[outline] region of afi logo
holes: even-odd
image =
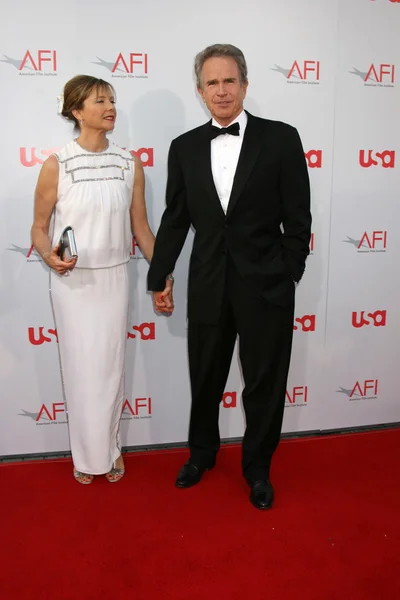
[[[50,67],[55,73],[57,70],[57,55],[55,50],[38,50],[37,55],[33,55],[29,50],[27,50],[21,62],[19,69],[21,72],[26,67],[35,69],[33,71],[42,71],[44,64],[50,63]]]
[[[310,249],[310,253],[313,254],[315,247],[315,233],[311,233],[309,249]]]
[[[395,76],[395,65],[387,64],[381,64],[376,66],[372,63],[368,70],[364,79],[365,83],[370,80],[379,83],[389,83],[394,84]]]
[[[316,325],[316,315],[304,315],[303,317],[299,318],[295,318],[295,323],[293,327],[294,332],[300,329],[300,330],[304,332],[308,332],[315,331]],[[296,324],[297,322],[300,326],[299,328]]]
[[[53,148],[47,150],[45,149],[38,150],[34,147],[29,149],[25,147],[20,147],[20,161],[23,166],[28,167],[32,167],[36,165],[42,165],[43,163],[50,155],[55,153],[61,149],[59,147]],[[139,157],[144,167],[154,167],[154,148],[146,148],[144,147],[137,150],[129,150],[133,156]]]
[[[112,69],[112,74],[118,69],[123,69],[127,73],[131,74],[138,70],[142,73],[147,74],[148,72],[148,54],[138,53],[130,53],[124,56],[123,53],[120,53],[117,58]]]
[[[144,258],[142,254],[134,236],[132,236],[132,246],[130,254],[130,258],[133,259],[140,259]]]
[[[358,248],[365,247],[371,249],[386,249],[387,243],[387,231],[374,231],[369,234],[365,231],[359,243]]]
[[[302,62],[295,60],[291,67],[289,68],[282,67],[276,64],[271,70],[278,72],[285,77],[288,83],[319,84],[320,76],[320,61],[306,60]]]
[[[359,315],[356,311],[352,313],[352,324],[354,328],[360,328],[364,326],[368,326],[372,323],[374,327],[382,327],[386,326],[386,310],[378,310],[373,313],[367,313],[367,317],[371,319],[365,318],[365,311],[361,311]]]
[[[26,255],[26,258],[30,258],[31,255],[34,251],[37,255],[37,253],[34,248],[33,244],[32,244],[29,249]]]
[[[364,168],[368,168],[372,166],[376,166],[380,163],[383,168],[395,168],[395,150],[386,150],[382,152],[376,152],[375,155],[376,158],[373,157],[373,151],[369,149],[366,157],[366,150],[359,150],[359,164]]]
[[[151,417],[152,413],[152,398],[135,398],[131,403],[127,398],[123,404],[122,411],[123,414],[134,418],[147,418]]]
[[[293,77],[298,78],[301,80],[305,80],[312,79],[319,82],[320,76],[320,61],[306,60],[302,62],[294,61],[294,62],[289,71],[287,78],[289,80]]]
[[[310,150],[309,152],[305,153],[305,155],[307,162],[309,168],[321,168],[322,166],[322,150]]]
[[[372,380],[357,381],[352,388],[348,389],[341,387],[337,390],[338,393],[342,393],[346,395],[350,400],[371,399],[376,398],[378,393],[379,381],[376,379],[370,379]]]
[[[118,54],[117,58],[111,61],[107,61],[97,56],[97,62],[92,63],[103,67],[110,71],[112,78],[148,78],[148,53],[133,53],[123,54],[122,52]]]
[[[353,396],[358,395],[362,397],[366,397],[370,391],[374,395],[376,396],[378,392],[378,380],[366,380],[361,383],[357,381],[352,390],[350,396],[351,400]]]
[[[353,71],[348,72],[358,77],[363,80],[365,86],[372,87],[394,87],[395,79],[395,65],[391,64],[378,64],[380,65],[371,64],[367,71],[363,71],[353,66]]]
[[[132,329],[140,334],[140,339],[145,341],[150,340],[155,340],[155,322],[145,322],[138,326],[132,326]],[[132,333],[128,332],[127,337],[129,339],[137,339],[137,334]]]
[[[387,244],[387,231],[379,230],[380,231],[364,232],[361,239],[355,239],[348,236],[346,240],[343,240],[344,242],[352,245],[356,248],[358,253],[381,252],[386,252]]]
[[[225,392],[222,397],[222,402],[223,408],[236,408],[237,404],[237,393],[235,392]]]
[[[34,52],[27,49],[22,59],[14,59],[5,55],[4,54],[5,59],[1,61],[12,65],[18,70],[20,75],[56,75],[57,67],[57,54],[56,50],[38,50]]]
[[[46,335],[43,333],[44,327],[38,327],[38,332],[37,334],[34,327],[28,327],[28,337],[31,344],[36,346],[41,345],[46,342],[48,343],[53,341],[55,339],[58,344],[57,329],[48,329],[47,332],[50,335]],[[49,337],[49,336],[53,336],[54,337]]]
[[[64,403],[58,402],[56,403],[52,403],[50,410],[47,408],[45,404],[42,405],[38,414],[36,418],[36,423],[42,418],[46,420],[53,421],[57,421],[57,414],[61,413],[65,413],[65,408]]]
[[[286,404],[293,406],[294,405],[306,405],[308,397],[308,386],[296,386],[289,390],[286,391]]]
[[[14,244],[12,244],[13,247],[8,249],[11,251],[16,252],[23,255],[27,260],[27,262],[41,262],[42,260],[41,256],[38,253],[34,248],[33,244],[29,247],[20,247]]]

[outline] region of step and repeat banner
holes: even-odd
[[[396,367],[399,332],[399,236],[397,231],[400,220],[400,4],[397,0],[249,0],[244,4],[237,0],[203,1],[200,5],[181,0],[139,2],[90,0],[59,5],[48,0],[26,1],[7,5],[1,24],[0,61],[2,127],[0,209],[0,383],[1,393],[0,456],[68,451],[69,443],[58,359],[57,336],[49,300],[49,273],[30,243],[34,191],[40,167],[49,155],[73,138],[72,126],[57,115],[57,98],[67,80],[80,72],[106,79],[116,88],[118,115],[113,141],[139,155],[145,167],[147,208],[151,225],[156,232],[164,206],[167,153],[171,139],[209,119],[195,89],[193,58],[205,45],[229,42],[242,48],[249,66],[249,87],[245,107],[253,114],[290,123],[300,130],[312,184],[313,231],[306,273],[298,288],[294,327],[294,346],[286,398],[284,432],[323,430],[400,421]],[[175,313],[170,317],[156,315],[146,288],[147,265],[133,239],[130,266],[131,305],[127,341],[126,398],[122,415],[121,432],[124,447],[186,442],[190,404],[186,341],[186,283],[192,238],[190,234],[175,271]],[[239,363],[235,354],[220,412],[221,435],[225,438],[241,437],[244,427]]]

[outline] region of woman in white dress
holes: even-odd
[[[90,484],[95,475],[105,474],[109,482],[119,481],[125,474],[119,439],[119,425],[124,395],[124,374],[128,311],[128,267],[132,232],[144,256],[150,261],[153,253],[154,237],[148,223],[144,195],[144,172],[139,159],[109,141],[105,135],[114,129],[116,114],[114,89],[107,82],[90,76],[80,75],[68,81],[64,88],[62,115],[73,122],[79,131],[79,136],[45,161],[40,173],[36,189],[32,244],[50,268],[50,291],[58,336],[61,368],[75,478],[79,483]],[[71,260],[58,257],[58,244],[62,230],[68,226],[73,227],[79,258]],[[172,277],[166,282],[165,301],[168,311],[172,309]],[[49,234],[51,221],[54,230]]]

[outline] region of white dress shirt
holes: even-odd
[[[243,138],[247,123],[247,113],[243,110],[231,124],[238,122],[240,126],[239,136],[235,136],[228,134],[220,135],[211,141],[211,164],[214,183],[223,209],[226,214],[232,189],[235,174],[242,145]],[[212,125],[222,129],[222,127],[218,122],[212,119]]]

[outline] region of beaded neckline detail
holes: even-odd
[[[80,144],[77,140],[77,139],[72,140],[77,144],[77,146],[86,152],[90,154],[101,154],[109,149],[109,144],[110,146],[109,140],[107,140],[107,144],[105,148],[99,151],[93,151],[89,150]]]
[[[106,149],[101,152],[80,151],[81,146],[77,143],[78,153],[64,158],[58,156],[58,160],[60,164],[64,165],[65,175],[70,175],[72,184],[83,182],[113,180],[125,181],[125,174],[132,172],[133,158],[128,152],[126,157],[116,146]],[[82,162],[78,159],[83,159]]]

